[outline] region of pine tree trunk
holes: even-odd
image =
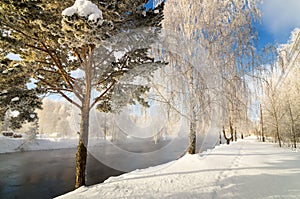
[[[76,189],[82,186],[86,185],[86,174],[87,154],[88,139],[89,119],[89,111],[88,109],[84,110],[84,108],[81,113],[81,114],[80,135],[77,149],[76,158],[76,170],[75,189]]]
[[[76,189],[82,186],[83,186],[87,185],[85,183],[86,162],[87,160],[87,148],[84,144],[81,138],[79,141],[79,142],[76,155],[76,172],[75,189]]]
[[[82,65],[85,72],[85,92],[83,96],[82,103],[81,114],[80,133],[79,142],[77,150],[76,159],[76,172],[75,187],[76,189],[80,187],[85,185],[86,179],[87,152],[89,132],[89,119],[90,109],[91,91],[92,73],[93,55],[93,51],[94,47],[95,46],[92,45],[88,46],[83,46],[82,49],[83,54],[82,55],[84,61],[83,61]]]

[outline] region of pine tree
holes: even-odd
[[[16,0],[5,0],[0,3],[0,14],[2,35],[0,46],[3,56],[10,52],[19,54],[25,67],[34,71],[30,74],[37,82],[38,87],[44,89],[50,93],[58,93],[81,111],[80,136],[76,158],[76,178],[75,189],[85,184],[85,180],[90,110],[94,107],[103,112],[112,112],[129,103],[133,104],[138,102],[147,107],[147,101],[140,96],[150,89],[146,86],[137,84],[136,77],[147,79],[152,72],[165,64],[155,61],[148,53],[151,43],[155,41],[160,29],[163,16],[163,3],[154,10],[146,10],[144,6],[147,0],[97,1],[76,0],[74,5],[72,0],[65,1],[29,0],[20,1]],[[82,77],[74,75],[73,71],[81,71]],[[95,88],[97,96],[92,96],[92,92]],[[86,5],[85,10],[79,10]]]

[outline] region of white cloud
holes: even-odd
[[[300,27],[300,0],[264,0],[263,4],[262,5],[262,18],[264,26],[268,29],[270,33],[274,34],[276,36],[280,36],[284,34],[289,34],[290,31],[296,27]]]

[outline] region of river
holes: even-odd
[[[0,154],[0,198],[3,199],[30,199],[40,198],[43,199],[52,198],[73,190],[75,178],[75,159],[76,149],[58,149],[60,150],[34,151]],[[126,145],[110,144],[106,144],[94,147],[89,150],[87,170],[87,185],[92,185],[102,182],[111,176],[116,176],[129,171],[140,169],[168,162],[181,156],[184,152],[188,143],[188,139],[183,140],[171,141],[162,141],[157,143],[149,142],[130,143]],[[214,147],[212,146],[202,146],[202,150]]]

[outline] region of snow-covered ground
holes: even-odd
[[[206,198],[266,198],[300,198],[300,153],[292,151],[291,149],[282,149],[271,143],[263,143],[257,142],[256,137],[249,137],[229,145],[222,145],[215,148],[200,155],[185,155],[181,159],[162,165],[142,170],[138,170],[116,177],[111,177],[103,183],[89,187],[82,187],[74,191],[58,197],[59,199],[104,198]]]

